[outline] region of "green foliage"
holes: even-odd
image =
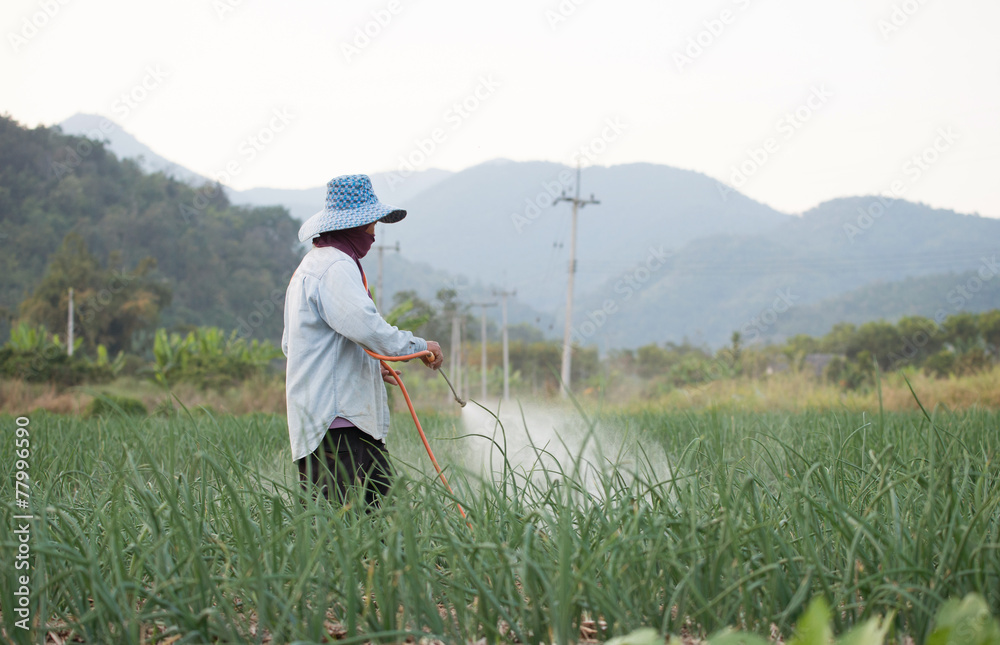
[[[957,352],[962,353],[971,349],[978,344],[980,335],[979,328],[979,316],[973,313],[961,312],[948,317],[941,325],[945,342],[952,346]]]
[[[195,329],[187,334],[169,333],[163,329],[158,329],[155,334],[153,353],[154,357],[153,376],[161,385],[168,387],[178,382],[190,382],[203,387],[221,387],[234,384],[263,373],[271,360],[283,357],[282,352],[268,341],[248,340],[238,336],[238,330],[234,330],[227,336],[221,329],[209,327]]]
[[[400,476],[381,509],[342,508],[303,493],[289,452],[283,415],[221,416],[180,411],[167,417],[31,417],[33,536],[46,558],[32,576],[38,622],[64,624],[75,640],[96,643],[141,642],[328,642],[339,638],[396,643],[405,641],[576,643],[585,620],[598,627],[598,641],[625,634],[618,643],[645,643],[657,634],[706,631],[712,645],[759,645],[773,625],[807,645],[815,635],[840,634],[838,645],[872,645],[890,628],[897,643],[950,629],[951,643],[996,643],[964,639],[963,623],[996,631],[981,616],[1000,609],[1000,479],[998,413],[980,410],[924,416],[890,412],[877,432],[861,414],[676,412],[604,415],[594,425],[635,436],[647,457],[618,459],[615,446],[596,455],[601,463],[535,461],[548,446],[535,436],[536,449],[511,448],[509,468],[481,477],[462,469],[463,457],[488,441],[475,437],[454,441],[456,417],[423,415],[421,420],[472,526],[457,515],[454,498],[444,492],[408,419],[395,419],[389,442]],[[16,541],[0,543],[0,596],[12,596]],[[978,607],[955,612],[947,599],[980,593]],[[0,524],[12,527],[17,510],[12,501],[0,505]],[[15,460],[0,461],[0,479],[12,479]],[[11,634],[13,617],[5,611],[0,619]],[[809,604],[820,596],[834,612]],[[721,631],[735,625],[756,636]],[[334,636],[328,621],[337,621],[343,631]]]
[[[113,360],[109,360],[109,354],[107,348],[103,345],[99,344],[96,349],[97,357],[95,361],[95,365],[108,368],[114,376],[118,376],[122,372],[127,361],[124,351],[120,351]]]
[[[58,336],[49,334],[44,325],[33,326],[22,322],[11,329],[9,341],[0,349],[0,376],[30,382],[51,383],[63,387],[87,383],[100,383],[111,379],[120,367],[121,355],[112,363],[105,358],[92,361],[80,350],[82,341],[78,337],[74,342],[74,355],[70,358],[66,344]]]
[[[394,308],[383,317],[388,323],[401,329],[413,331],[426,324],[433,317],[433,312],[423,308],[417,308],[417,304],[414,298],[397,299]]]
[[[995,354],[1000,348],[1000,309],[981,313],[979,320],[979,331],[987,347]]]
[[[406,311],[400,321],[404,324],[405,328],[424,338],[437,339],[442,343],[451,337],[451,321],[453,315],[459,315],[467,328],[473,328],[473,320],[467,311],[461,311],[455,289],[438,289],[435,302],[431,303],[419,297],[415,291],[400,291],[393,295],[394,310],[403,307]],[[450,351],[446,344],[446,350]]]
[[[78,331],[90,350],[103,343],[114,351],[121,351],[127,347],[134,334],[154,327],[161,311],[170,301],[170,289],[164,282],[150,278],[156,263],[152,258],[144,258],[132,272],[101,267],[95,257],[90,254],[83,239],[77,233],[69,233],[52,257],[44,277],[32,294],[21,303],[20,310],[25,320],[55,328],[66,323],[69,305],[68,288],[74,288],[75,319]],[[115,252],[108,263],[113,264],[119,260]]]
[[[816,366],[825,379],[849,390],[874,386],[874,363],[882,372],[907,368],[920,368],[939,377],[972,374],[989,368],[1000,360],[1000,309],[979,314],[961,313],[944,319],[940,326],[927,317],[905,316],[895,323],[876,321],[857,326],[849,323],[838,324],[826,335],[819,338],[798,334],[779,346],[744,346],[739,333],[734,333],[730,345],[722,348],[713,356],[707,351],[687,344],[645,345],[634,351],[627,350],[611,355],[610,362],[624,371],[654,382],[649,391],[656,392],[658,387],[682,387],[746,374],[757,376],[772,369],[800,371],[807,369],[809,358],[818,356],[825,360]]]
[[[945,377],[956,372],[957,355],[953,352],[948,350],[941,350],[926,359],[923,366],[926,371],[938,377]]]
[[[286,285],[303,252],[295,240],[299,224],[282,208],[249,208],[230,205],[217,184],[194,188],[159,173],[145,175],[132,160],[118,160],[98,142],[63,134],[56,128],[25,128],[9,117],[0,116],[0,226],[6,236],[0,264],[0,309],[13,312],[30,295],[31,301],[20,311],[32,321],[61,327],[66,321],[66,287],[77,289],[81,333],[89,350],[102,343],[112,352],[133,350],[129,334],[136,328],[212,325],[230,329],[246,325],[255,336],[278,342],[282,329],[281,309]],[[59,242],[72,233],[62,248]]]
[[[33,326],[25,322],[21,322],[15,327],[11,329],[8,345],[14,350],[22,352],[41,352],[51,345],[61,349],[61,345],[55,337],[50,337],[44,325]],[[78,340],[74,344],[74,351],[78,346]]]
[[[882,645],[891,624],[891,618],[881,621],[876,618],[872,618],[851,630],[840,638],[834,640],[831,623],[832,613],[823,598],[815,598],[797,622],[794,636],[786,641],[787,645],[873,645]],[[707,639],[706,645],[769,645],[768,641],[753,634],[741,633],[727,629]],[[680,639],[671,639],[667,645],[680,645]]]
[[[870,355],[866,354],[869,359],[867,365],[858,360],[851,361],[841,356],[834,356],[824,369],[823,375],[828,381],[838,384],[842,389],[854,390],[866,385],[873,384],[873,373],[871,367]]]
[[[508,349],[512,375],[512,387],[515,380],[523,384],[523,389],[538,394],[554,394],[558,392],[562,355],[562,343],[555,341],[530,342],[523,340],[509,340]],[[574,345],[571,378],[574,383],[585,382],[599,372],[599,362],[596,348],[592,347],[582,348]],[[487,359],[490,365],[503,366],[502,343],[488,344]],[[472,356],[478,361],[479,356]]]
[[[824,645],[833,641],[833,630],[830,624],[832,613],[826,603],[820,598],[816,598],[809,606],[798,621],[793,637],[788,641],[788,645]]]
[[[962,312],[946,317],[940,325],[928,318],[917,316],[903,317],[894,324],[884,321],[868,322],[859,327],[846,323],[838,324],[824,337],[815,339],[802,335],[793,337],[781,349],[788,357],[800,352],[829,352],[837,355],[827,366],[825,373],[828,380],[839,383],[848,390],[873,384],[871,366],[873,358],[883,371],[912,367],[918,367],[939,377],[970,374],[987,369],[1000,360],[1000,309],[979,313]]]
[[[640,347],[635,351],[635,365],[637,374],[644,379],[659,375],[666,375],[666,380],[675,386],[706,381],[732,374],[737,360],[742,359],[742,351],[737,340],[735,347],[726,348],[719,353],[718,362],[706,351],[696,347],[685,341],[681,344],[667,343],[662,347],[654,344]]]
[[[943,305],[950,314],[960,311],[980,312],[993,308],[1000,299],[1000,279],[982,280],[979,289],[973,294],[966,290],[963,296],[959,287],[981,279],[976,270],[957,264],[950,269],[940,268],[941,273],[926,275],[927,267],[913,267],[909,277],[899,274],[879,278],[869,273],[852,282],[858,287],[844,293],[843,274],[821,276],[823,280],[836,286],[836,291],[811,304],[799,305],[784,314],[768,332],[769,337],[776,339],[802,333],[819,337],[838,324],[860,324],[872,320],[897,320],[912,314],[926,319],[940,317]],[[911,257],[919,246],[933,244],[925,229],[920,234],[926,237],[922,240],[913,240],[897,252]],[[899,241],[881,240],[872,251],[875,256],[893,255],[886,248],[886,243],[895,244]],[[985,240],[996,239],[996,234],[990,234],[966,243],[965,247],[981,246]],[[909,231],[919,231],[918,224],[900,221],[901,225]],[[984,217],[977,225],[996,226]],[[941,248],[931,249],[924,247],[929,254],[939,253]],[[830,253],[829,248],[816,249],[821,254]],[[974,218],[958,217],[970,223]],[[976,256],[970,253],[967,257],[973,262]]]
[[[148,410],[142,402],[131,397],[112,395],[101,395],[94,398],[87,407],[84,414],[85,418],[104,417],[120,414],[126,416],[136,416],[143,417],[148,414]]]
[[[935,628],[926,641],[927,645],[1000,645],[1000,622],[991,615],[989,607],[984,598],[977,594],[969,594],[960,601],[953,599],[943,604],[935,619]]]

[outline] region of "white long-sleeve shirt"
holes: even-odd
[[[427,349],[426,341],[391,325],[382,318],[364,287],[358,267],[353,258],[332,246],[311,249],[305,256],[291,278],[285,298],[282,350],[287,358],[286,377],[286,398],[289,436],[293,461],[305,457],[318,447],[332,421],[339,415],[378,440],[385,440],[389,426],[387,396],[378,361],[364,352],[363,346],[378,354],[396,356],[416,353]]]

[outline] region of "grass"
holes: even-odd
[[[88,642],[324,642],[398,642],[426,637],[450,643],[474,641],[577,642],[582,630],[600,640],[642,627],[705,634],[729,625],[766,635],[773,625],[786,636],[814,596],[829,601],[837,633],[872,617],[895,612],[889,639],[909,634],[921,642],[944,601],[978,591],[995,615],[1000,607],[1000,414],[989,411],[888,412],[874,416],[846,411],[746,412],[639,409],[602,414],[594,427],[634,436],[649,458],[627,474],[607,464],[587,483],[580,459],[515,466],[503,460],[485,481],[452,468],[448,476],[471,522],[467,527],[427,465],[408,418],[395,414],[391,450],[400,461],[400,475],[384,508],[368,514],[357,504],[342,509],[301,494],[288,453],[284,417],[261,414],[242,416],[184,413],[174,417],[84,419],[38,412],[31,416],[33,608],[54,633]],[[443,465],[460,463],[461,443],[440,441],[463,432],[454,416],[429,414],[421,417]],[[0,540],[0,605],[13,596],[15,541],[8,531]],[[0,468],[5,482],[13,481],[12,442],[7,440]],[[0,507],[1,525],[13,525],[11,496]],[[6,611],[1,619],[7,638],[18,635]]]
[[[874,386],[850,392],[806,373],[783,372],[766,377],[723,379],[677,388],[667,388],[655,381],[611,375],[601,385],[579,386],[579,397],[584,404],[596,406],[608,402],[630,409],[645,408],[698,410],[719,405],[753,411],[849,410],[859,412],[879,408],[879,400]],[[0,379],[0,413],[17,414],[38,409],[65,414],[81,414],[96,395],[124,396],[140,400],[150,410],[178,398],[190,408],[205,407],[220,413],[241,415],[257,412],[285,414],[285,391],[281,374],[251,379],[243,384],[218,391],[201,389],[190,384],[177,384],[169,392],[151,381],[124,376],[111,383],[82,386],[61,390],[50,385]],[[882,374],[883,405],[886,410],[915,411],[919,409],[906,383],[907,378],[920,394],[921,400],[927,407],[945,406],[951,409],[978,407],[1000,410],[1000,365],[987,370],[959,377],[936,378],[915,370]],[[403,367],[407,386],[415,401],[444,410],[452,410],[453,400],[444,380],[419,366],[411,364]],[[513,397],[527,400],[539,397],[514,389]],[[396,396],[396,410],[406,413],[402,398]],[[472,378],[472,393],[479,394],[478,379]],[[498,384],[494,382],[492,391],[496,396]]]

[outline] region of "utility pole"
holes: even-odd
[[[69,294],[68,319],[67,341],[68,339],[68,356],[73,357],[74,347],[74,292],[72,287],[69,287]]]
[[[564,386],[561,392],[563,398],[567,398],[570,391],[571,365],[571,335],[573,304],[574,276],[576,271],[576,237],[578,213],[578,209],[590,204],[599,204],[592,194],[589,200],[580,198],[581,178],[581,168],[578,160],[575,197],[567,197],[565,192],[553,202],[566,201],[571,202],[573,206],[572,211],[571,238],[568,277],[567,300],[561,375]]]
[[[458,391],[457,393],[461,399],[462,393],[461,368],[461,338],[460,317],[457,311],[452,314],[451,323],[451,356],[449,373],[451,373]]]
[[[386,313],[383,308],[383,255],[385,250],[394,250],[398,253],[401,249],[398,240],[394,246],[378,245],[375,246],[378,252],[378,265],[377,288],[376,299],[377,297],[377,309],[384,315]]]
[[[503,291],[494,291],[494,295],[502,298],[502,338],[504,379],[503,388],[503,396],[504,400],[509,400],[510,393],[509,388],[509,353],[508,330],[507,301],[508,296],[516,296],[516,290],[512,291],[501,290]]]
[[[486,308],[498,305],[494,302],[492,303],[470,303],[474,306],[478,306],[482,308],[481,319],[481,400],[485,403],[487,396],[487,327]]]

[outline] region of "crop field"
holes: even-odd
[[[290,642],[600,642],[642,627],[698,638],[728,627],[786,639],[812,598],[825,598],[838,634],[874,616],[893,614],[887,642],[922,641],[943,602],[978,592],[996,616],[1000,606],[1000,413],[975,410],[913,413],[669,411],[566,413],[576,428],[573,441],[546,438],[544,414],[525,413],[521,429],[498,427],[482,410],[474,423],[452,414],[423,415],[424,426],[455,491],[454,500],[434,477],[408,417],[395,414],[389,446],[399,475],[382,509],[367,513],[358,502],[343,508],[300,492],[282,415],[231,416],[184,410],[172,416],[83,418],[40,413],[31,414],[32,601],[38,641],[103,643]],[[5,600],[15,592],[17,541],[5,530],[0,563],[0,592]],[[12,527],[19,512],[9,494],[0,508],[2,526]],[[13,443],[3,445],[3,482],[14,481]],[[14,615],[3,607],[3,640],[18,637]],[[468,524],[457,513],[456,500],[468,511]]]

